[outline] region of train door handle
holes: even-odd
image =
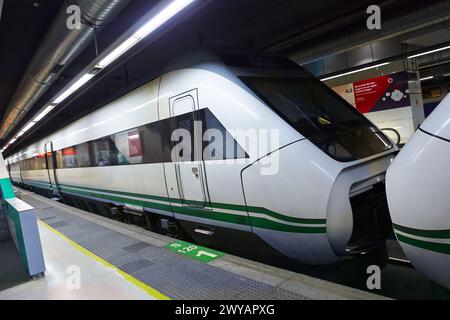
[[[193,167],[192,170],[193,175],[197,178],[199,177],[199,171],[198,167]]]
[[[198,227],[194,229],[194,232],[204,235],[208,236],[212,236],[214,235],[214,231],[210,230],[209,228],[205,227],[198,226]]]

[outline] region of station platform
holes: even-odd
[[[39,226],[47,269],[44,278],[31,281],[0,291],[0,299],[161,299],[206,300],[298,300],[321,299],[386,299],[385,297],[297,273],[211,250],[205,252],[207,259],[194,259],[188,255],[179,254],[174,248],[181,243],[175,239],[151,232],[138,227],[113,220],[63,204],[21,189],[17,189],[17,196],[35,208],[39,221]],[[78,267],[81,280],[79,287],[74,289],[70,284],[70,278]]]

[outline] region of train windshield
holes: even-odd
[[[334,159],[344,162],[360,159],[388,150],[393,146],[383,133],[353,107],[319,80],[311,75],[305,72],[305,76],[292,78],[248,77],[240,77],[243,82],[253,91],[272,109],[295,129]]]

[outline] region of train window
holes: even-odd
[[[221,123],[207,107],[196,111],[179,115],[175,117],[163,120],[159,122],[158,126],[153,125],[154,135],[154,141],[159,143],[162,139],[163,145],[156,150],[162,150],[162,160],[155,159],[155,162],[171,162],[171,152],[174,145],[178,143],[182,142],[183,137],[179,137],[178,141],[172,141],[172,134],[174,129],[184,129],[188,131],[191,137],[190,146],[192,151],[181,149],[177,161],[210,160],[218,160],[244,158],[248,156],[242,148],[238,144]],[[203,140],[199,142],[202,148],[198,154],[194,154],[194,121],[200,124],[201,130],[199,138]],[[190,157],[184,158],[184,151],[190,152]],[[214,140],[220,137],[221,142]],[[162,132],[162,138],[158,132]]]
[[[26,162],[28,170],[35,170],[34,161],[35,163],[34,158],[30,158],[26,160]]]
[[[59,151],[55,151],[56,162],[58,170],[60,168],[64,168],[63,164],[62,155],[62,150],[57,150]]]
[[[170,132],[169,138],[173,145],[177,144],[182,142],[185,143],[185,148],[181,148],[177,156],[177,161],[194,161],[194,159],[198,157],[194,150],[194,116],[193,112],[189,112],[177,116],[172,118],[172,122],[173,126]],[[176,137],[172,137],[172,132],[178,129],[183,129],[189,132],[190,142],[183,142],[184,136]],[[172,138],[176,140],[172,142]]]
[[[78,167],[90,167],[91,165],[90,153],[89,149],[89,144],[90,143],[86,142],[76,146],[76,155]]]
[[[218,148],[209,148],[210,153],[204,152],[203,160],[218,160],[244,158],[248,156],[209,109],[202,109],[194,112],[190,112],[174,117],[155,122],[125,131],[55,151],[56,162],[58,168],[67,168],[90,167],[155,163],[171,162],[171,152],[174,144],[171,140],[171,136],[174,129],[181,128],[188,130],[191,135],[191,146],[193,146],[194,119],[201,122],[202,129],[201,136],[207,140],[202,142],[204,150],[216,138],[212,132],[219,132],[225,139],[224,144],[217,144]],[[25,162],[25,167],[40,168],[46,168],[45,157],[39,160],[30,159]],[[195,159],[202,160],[202,155],[198,154]],[[191,153],[190,162],[195,156]]]
[[[171,154],[174,144],[171,140],[171,136],[173,131],[173,126],[174,118],[168,118],[158,122],[159,124],[159,128],[152,124],[149,125],[149,130],[158,130],[161,134],[162,148],[161,157],[163,162],[172,162]]]
[[[103,138],[96,140],[93,142],[94,150],[95,166],[107,166],[111,165],[111,161],[110,150],[108,140],[108,138]]]
[[[114,136],[114,141],[116,150],[117,162],[118,165],[137,164],[142,163],[143,155],[143,151],[141,138],[141,134],[139,129],[134,129],[119,133]]]
[[[39,154],[35,159],[36,168],[34,169],[39,170],[45,170],[47,169],[46,164],[45,158],[45,154]]]
[[[69,147],[62,150],[62,156],[63,168],[74,168],[78,167],[77,154],[76,149],[73,147]]]
[[[47,169],[45,159],[45,154],[40,154],[36,156],[31,158],[19,160],[15,161],[17,162],[13,162],[9,163],[11,170],[15,171],[24,170],[45,170]]]
[[[161,163],[166,161],[170,163],[170,158],[171,146],[168,144],[163,144],[164,128],[162,124],[164,120],[148,124],[142,127],[140,132],[142,141],[141,140],[143,155],[143,163]],[[170,138],[168,141],[170,142]]]
[[[54,163],[52,159],[52,152],[47,152],[46,157],[45,159],[44,157],[44,166],[48,165],[46,164],[48,163],[48,164],[49,169],[53,169],[53,165]]]
[[[240,78],[276,113],[300,133],[333,158],[339,161],[351,161],[367,157],[391,149],[392,145],[383,133],[350,105],[320,81],[311,75],[304,71],[304,75],[293,78],[244,77]]]
[[[198,111],[198,117],[202,125],[203,147],[203,160],[216,160],[235,159],[249,157],[246,153],[209,109],[202,109]],[[217,141],[216,139],[221,139],[221,141]]]

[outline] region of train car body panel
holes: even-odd
[[[388,170],[387,177],[387,197],[396,235],[405,253],[416,269],[422,272],[428,277],[450,289],[450,275],[448,271],[450,266],[450,203],[449,190],[450,172],[448,168],[450,156],[450,142],[418,130],[402,150]],[[438,133],[439,129],[433,131]],[[430,129],[429,125],[425,126]]]
[[[450,140],[450,126],[449,113],[448,108],[450,104],[450,94],[448,94],[439,104],[434,111],[430,114],[426,120],[421,126],[420,128],[430,134],[440,137],[444,139]]]
[[[242,176],[244,191],[253,230],[272,245],[285,254],[297,260],[301,257],[303,261],[312,264],[320,264],[336,262],[340,257],[349,254],[346,250],[354,228],[353,210],[350,201],[352,195],[375,183],[383,182],[386,168],[393,159],[393,155],[389,153],[375,157],[370,162],[364,161],[362,166],[359,161],[348,163],[339,163],[330,158],[322,157],[321,152],[309,141],[304,139],[283,148],[244,170]],[[276,175],[260,175],[265,159],[265,163],[277,164],[279,169]],[[312,249],[313,244],[318,247],[321,254]],[[289,201],[280,201],[280,199],[293,199]],[[278,241],[282,238],[290,241]],[[308,153],[308,157],[303,156]],[[363,184],[368,181],[367,185]]]

